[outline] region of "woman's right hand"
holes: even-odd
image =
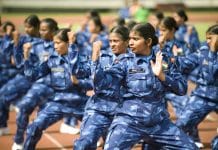
[[[13,27],[11,26],[7,26],[6,29],[6,34],[10,36],[11,36],[13,31]]]
[[[165,35],[161,34],[163,35],[160,35],[158,41],[159,41],[160,49],[162,49],[165,43],[166,39]]]
[[[29,57],[30,49],[32,48],[32,44],[30,43],[25,43],[23,46],[23,50],[24,60],[27,60]]]
[[[101,41],[97,41],[93,43],[92,56],[92,62],[93,60],[95,63],[96,59],[97,61],[100,55],[100,51],[102,46],[102,42]]]
[[[14,40],[14,46],[17,46],[19,41],[19,37],[20,35],[18,31],[14,31],[13,33],[12,31],[13,42]]]
[[[71,31],[67,33],[69,41],[70,44],[74,44],[76,40],[76,36],[75,32]]]

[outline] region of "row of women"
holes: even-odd
[[[6,21],[3,25],[4,35],[1,39],[0,59],[1,63],[0,100],[0,136],[8,133],[7,121],[9,117],[9,107],[12,103],[17,106],[17,129],[12,150],[31,150],[35,148],[43,133],[47,128],[63,118],[81,120],[80,137],[73,144],[74,150],[96,150],[98,140],[102,137],[105,141],[104,150],[123,150],[130,149],[140,141],[144,141],[142,149],[146,150],[155,149],[195,150],[200,148],[196,143],[200,141],[197,128],[198,124],[212,111],[218,111],[218,25],[216,24],[208,28],[206,35],[206,42],[200,44],[194,27],[184,23],[189,19],[183,10],[178,10],[173,17],[164,17],[160,12],[154,15],[153,22],[144,24],[137,23],[128,28],[123,25],[114,26],[108,35],[106,27],[102,24],[100,16],[93,12],[79,32],[73,32],[66,28],[58,30],[58,24],[53,18],[47,18],[40,20],[34,15],[27,17],[24,22],[26,35],[20,35],[15,29],[13,23]],[[176,110],[177,119],[175,123],[170,120],[166,105],[169,100]],[[191,95],[187,96],[187,80],[195,82],[197,86],[193,90]],[[39,107],[36,119],[29,125],[29,116],[37,106]],[[211,142],[214,150],[218,148],[218,136]],[[87,92],[93,90],[92,96],[87,96]],[[159,22],[155,26],[155,18]],[[26,130],[26,139],[23,138]]]

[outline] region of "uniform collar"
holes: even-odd
[[[187,29],[187,25],[185,24],[183,24],[179,26],[179,30],[183,32],[186,32]]]
[[[215,58],[216,60],[217,56],[218,52],[215,52],[209,51],[208,57],[214,60]]]
[[[149,63],[151,59],[152,60],[153,59],[155,55],[154,56],[154,52],[152,49],[150,55],[144,56],[146,55],[136,55],[136,59],[137,63],[142,62],[144,62]]]
[[[44,40],[44,44],[43,42],[45,48],[52,47],[53,46],[53,42],[52,41],[48,41]]]

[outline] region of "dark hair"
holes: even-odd
[[[91,17],[100,17],[99,12],[95,10],[90,10],[89,13]]]
[[[146,40],[149,38],[153,39],[152,40],[152,45],[150,46],[153,46],[157,44],[158,44],[158,39],[155,35],[155,30],[153,26],[149,23],[145,23],[147,24],[138,24],[133,27],[131,31],[135,31],[136,32],[142,37]]]
[[[40,23],[40,21],[37,15],[31,15],[27,17],[24,21],[24,23],[26,23],[37,29],[39,29]]]
[[[177,24],[174,18],[172,17],[166,17],[161,21],[161,25],[163,25],[163,26],[171,31],[174,29],[175,29],[175,32],[178,28]]]
[[[117,25],[122,26],[126,25],[125,24],[125,19],[121,18],[116,18],[115,21],[117,24]]]
[[[159,20],[161,21],[164,17],[164,16],[163,12],[159,11],[155,12],[154,14],[158,19]]]
[[[50,30],[50,31],[54,32],[58,30],[58,24],[54,19],[50,18],[46,18],[40,21],[42,22],[40,23],[45,22],[47,24]]]
[[[129,30],[130,30],[137,24],[136,21],[132,20],[128,21],[126,25]]]
[[[217,24],[210,26],[206,32],[206,33],[210,34],[214,34],[218,35],[218,24]]]
[[[176,12],[178,15],[184,19],[184,21],[188,21],[188,17],[185,11],[183,10],[185,9],[178,9]]]
[[[110,32],[110,33],[114,33],[119,34],[121,38],[123,41],[127,41],[129,38],[129,32],[128,28],[127,28],[123,26],[116,26],[112,28]]]
[[[57,30],[54,34],[54,36],[56,36],[61,40],[65,42],[68,42],[69,41],[68,36],[68,34],[67,33],[71,31],[69,28],[64,28]]]
[[[100,27],[100,31],[103,31],[104,29],[104,27],[100,18],[101,17],[98,17],[94,16],[96,17],[92,17],[89,19],[93,21],[95,25]]]
[[[12,31],[16,30],[15,29],[15,25],[11,22],[9,21],[5,21],[7,22],[4,22],[2,26],[3,26],[3,31],[6,32],[7,26],[11,26],[12,27]]]

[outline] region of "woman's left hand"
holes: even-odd
[[[78,80],[73,74],[71,77],[71,82],[76,85],[80,82]]]
[[[150,61],[152,70],[156,77],[157,76],[160,80],[164,81],[165,79],[165,75],[162,70],[163,57],[161,52],[159,51],[156,55],[156,62],[151,61],[153,60]]]

